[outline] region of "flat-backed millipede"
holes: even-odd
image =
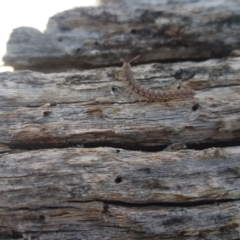
[[[137,56],[130,61],[126,63],[123,59],[119,60],[123,62],[122,70],[123,78],[123,80],[128,83],[127,84],[130,90],[136,95],[142,99],[145,99],[149,101],[166,101],[184,99],[188,99],[193,97],[194,93],[193,89],[188,88],[184,89],[164,90],[157,90],[151,89],[141,86],[140,85],[134,77],[131,70],[131,65],[130,63],[136,59],[141,56]]]

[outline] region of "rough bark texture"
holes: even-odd
[[[160,3],[156,1],[146,1],[116,1],[108,6],[93,8],[78,8],[60,13],[51,18],[44,33],[32,28],[23,27],[14,30],[8,43],[7,50],[4,60],[6,65],[10,65],[17,69],[30,69],[40,71],[63,71],[69,68],[94,68],[103,66],[118,65],[120,57],[133,57],[140,53],[142,57],[138,62],[145,63],[151,61],[186,59],[202,59],[228,56],[232,51],[240,48],[240,30],[239,26],[240,20],[240,6],[239,2],[219,1],[190,1],[180,4],[176,1],[171,1]]]
[[[174,143],[196,144],[214,142],[239,141],[240,121],[239,113],[240,109],[240,58],[230,58],[225,60],[211,60],[199,63],[184,63],[163,65],[159,64],[152,64],[144,65],[133,68],[137,77],[141,83],[153,88],[158,87],[166,88],[178,86],[181,82],[183,87],[188,86],[196,90],[196,94],[193,100],[150,103],[137,101],[125,92],[125,83],[116,78],[119,74],[119,68],[113,68],[53,74],[46,74],[27,71],[1,74],[0,89],[1,89],[0,134],[1,143],[15,147],[32,148],[69,146],[80,144],[87,146],[114,146],[130,148],[164,146]]]
[[[240,58],[239,21],[240,4],[234,1],[198,1],[188,0],[181,4],[174,0],[163,1],[149,0],[118,1],[101,0],[102,7],[70,10],[52,17],[44,34],[35,29],[21,28],[14,31],[9,42],[5,62],[19,69],[36,69],[44,72],[69,70],[61,73],[44,73],[28,71],[6,72],[0,74],[0,239],[43,240],[100,240],[171,239],[190,240],[240,240]],[[117,65],[122,56],[126,61],[140,53],[141,57],[135,63],[155,62],[132,67],[136,78],[142,85],[153,89],[192,88],[196,92],[193,99],[181,101],[157,102],[139,102],[128,90],[126,84],[122,81],[119,67],[113,67],[80,71],[72,68],[93,68],[106,65]],[[159,60],[196,59],[226,56],[231,52],[232,57],[198,62],[159,63]]]
[[[170,151],[185,144],[190,148],[202,149],[211,146],[239,145],[240,119],[239,115],[240,97],[240,57],[221,60],[211,60],[199,63],[190,62],[174,64],[150,64],[133,67],[136,76],[141,84],[154,88],[163,88],[176,87],[180,85],[195,88],[196,94],[193,100],[150,103],[137,101],[126,93],[124,83],[118,79],[120,68],[111,68],[63,73],[48,74],[25,71],[0,74],[0,140],[1,183],[0,188],[0,236],[4,239],[147,239],[239,239],[240,175],[239,160],[240,148],[214,148],[198,151],[190,150]],[[124,151],[120,147],[138,150],[159,150],[155,153]],[[120,148],[95,148],[85,149],[84,146],[116,146]],[[158,152],[169,144],[175,144],[164,151]],[[53,149],[39,150],[53,147],[64,147],[64,149]],[[25,149],[40,149],[29,152]],[[65,148],[72,146],[76,148]]]
[[[0,237],[5,238],[11,237],[29,239],[120,239],[239,239],[240,225],[240,187],[239,147],[220,149],[211,149],[199,151],[188,150],[173,152],[144,153],[108,148],[83,149],[75,148],[31,151],[27,152],[4,154],[0,155],[1,164],[0,173],[1,177],[0,192]]]

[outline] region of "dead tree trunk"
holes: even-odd
[[[239,26],[240,12],[240,4],[236,2],[222,1],[218,0],[212,1],[187,1],[181,4],[176,1],[172,4],[163,4],[159,1],[140,0],[128,1],[113,1],[117,4],[121,3],[121,6],[90,8],[78,8],[61,13],[50,18],[46,31],[42,33],[35,29],[26,27],[15,29],[7,46],[7,53],[4,58],[5,64],[10,65],[17,69],[28,69],[46,72],[64,71],[70,68],[94,68],[106,66],[118,65],[120,57],[126,57],[130,59],[141,53],[138,63],[156,62],[170,60],[198,60],[223,57],[229,56],[232,51],[240,56],[240,30]]]
[[[240,57],[235,57],[197,62],[155,63],[142,64],[132,68],[135,76],[141,85],[154,89],[164,89],[186,87],[194,89],[195,95],[193,99],[180,101],[154,102],[140,102],[131,96],[124,82],[119,79],[120,67],[115,67],[87,70],[74,70],[58,73],[44,73],[28,71],[30,70],[0,73],[0,239],[49,240],[57,239],[106,240],[138,239],[223,240],[240,239]],[[222,41],[215,44],[217,51],[212,51],[209,57],[222,56],[239,46],[238,32],[234,30],[238,14],[237,10],[238,4],[229,5],[225,8],[219,5],[213,13],[208,12],[207,8],[196,17],[196,9],[191,5],[192,11],[176,14],[171,7],[156,6],[144,12],[141,0],[137,9],[122,16],[117,8],[78,9],[66,12],[66,20],[59,21],[64,14],[56,15],[49,23],[49,30],[57,26],[53,24],[56,17],[64,37],[55,32],[59,42],[64,42],[67,38],[67,26],[78,27],[79,22],[71,20],[75,14],[91,26],[89,31],[96,31],[95,22],[101,19],[111,25],[114,31],[109,33],[114,39],[119,22],[129,21],[119,31],[127,32],[123,37],[123,44],[129,34],[126,29],[136,29],[130,33],[137,36],[131,44],[138,44],[132,52],[132,46],[113,45],[117,42],[106,42],[107,35],[103,35],[101,44],[92,37],[91,41],[83,43],[85,51],[79,50],[80,61],[78,67],[85,67],[86,62],[91,63],[91,67],[118,63],[121,54],[126,53],[125,60],[129,60],[139,50],[143,54],[139,62],[161,60],[158,55],[163,49],[171,49],[169,58],[174,59],[174,36],[168,36],[169,42],[164,38],[159,52],[155,52],[155,43],[159,40],[159,36],[153,37],[150,49],[144,48],[140,44],[146,45],[146,38],[140,38],[142,31],[141,21],[143,14],[148,21],[147,28],[162,21],[172,14],[166,31],[189,21],[193,23],[184,28],[183,34],[179,39],[181,51],[186,52],[185,58],[193,58],[192,52],[198,51],[196,58],[205,57],[210,48],[210,43],[221,36]],[[49,55],[42,59],[41,45],[36,45],[37,56],[27,51],[27,43],[22,42],[22,56],[18,51],[19,42],[10,41],[7,55],[14,67],[34,69],[52,71],[55,63],[57,72],[70,65],[72,58],[62,58],[58,55],[51,66],[47,67],[43,61],[57,55],[52,51],[54,44],[48,46]],[[231,18],[231,28],[223,27],[225,20]],[[191,47],[182,48],[186,41],[192,41]],[[200,22],[204,25],[197,30],[193,28]],[[74,49],[77,45],[70,41],[69,47]],[[97,54],[92,45],[101,48]],[[96,17],[90,22],[89,12]],[[103,43],[109,44],[107,50],[102,47]],[[190,34],[189,31],[198,31],[198,35]],[[50,36],[47,30],[42,36]],[[59,47],[63,52],[67,49]],[[216,26],[222,26],[223,31]],[[46,41],[45,37],[39,41]]]

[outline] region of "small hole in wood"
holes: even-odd
[[[59,42],[62,42],[63,40],[60,36],[58,39]]]
[[[115,180],[115,183],[121,183],[122,182],[122,178],[121,177],[117,177]]]
[[[61,28],[60,26],[60,30],[64,32],[66,31],[70,31],[71,29],[68,27],[66,27],[62,26]]]
[[[116,153],[119,153],[120,151],[121,150],[116,150]]]
[[[132,29],[131,32],[131,34],[136,34],[137,32],[137,30],[136,29]]]
[[[43,114],[45,116],[47,116],[51,114],[51,111],[44,111]]]
[[[39,219],[43,221],[44,219],[45,221],[45,216],[44,215],[40,215],[39,218]]]
[[[196,104],[192,106],[192,111],[197,111],[198,110],[199,104]]]
[[[111,89],[113,93],[115,93],[119,90],[115,87],[112,87]]]
[[[102,213],[107,214],[109,213],[109,205],[108,204],[104,204],[103,207]]]
[[[96,41],[95,44],[97,46],[100,44]]]

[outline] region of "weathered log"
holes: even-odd
[[[142,85],[156,89],[176,88],[180,86],[193,88],[196,93],[193,100],[149,103],[138,101],[126,91],[126,85],[120,80],[119,67],[81,71],[75,70],[64,73],[55,73],[49,74],[27,71],[0,73],[0,239],[92,239],[184,239],[199,240],[240,239],[240,169],[239,165],[240,147],[206,149],[201,151],[188,150],[152,152],[128,151],[120,148],[143,150],[161,150],[170,144],[176,144],[201,149],[211,146],[239,145],[240,117],[240,57],[194,63],[190,62],[170,64],[155,63],[132,67],[137,79]],[[119,148],[87,148],[83,147],[110,146]],[[30,152],[26,149],[39,149]],[[50,149],[54,147],[64,149]]]
[[[125,147],[129,149],[159,146],[164,147],[169,144],[176,143],[184,143],[188,145],[212,143],[216,144],[233,140],[232,144],[239,143],[240,119],[239,113],[240,109],[240,58],[230,58],[222,60],[211,60],[199,63],[157,64],[151,64],[138,66],[133,69],[140,83],[149,87],[158,88],[177,87],[180,83],[183,87],[187,86],[195,89],[196,94],[193,100],[149,103],[137,101],[126,93],[126,86],[122,81],[116,78],[119,68],[112,68],[53,74],[46,74],[27,71],[0,73],[0,143],[11,147],[24,148],[66,147],[75,145],[96,146],[110,146]]]
[[[144,0],[142,1],[118,1],[117,6],[89,8],[78,8],[60,13],[50,18],[46,31],[42,33],[35,29],[26,27],[15,29],[12,34],[7,46],[7,52],[4,58],[5,65],[10,65],[17,69],[28,69],[40,71],[63,71],[70,68],[93,68],[118,64],[121,57],[131,58],[140,53],[142,57],[138,62],[145,63],[151,61],[186,59],[202,59],[228,56],[233,50],[240,49],[240,30],[239,25],[240,13],[240,4],[236,2],[218,1],[207,5],[205,1],[189,1],[185,4],[180,4],[176,1],[165,4]]]
[[[211,149],[200,151],[187,150],[175,152],[167,152],[147,153],[136,151],[117,150],[112,148],[98,148],[92,149],[74,148],[30,151],[19,153],[0,154],[1,165],[0,172],[1,179],[0,188],[0,237],[8,239],[13,236],[26,239],[142,239],[209,239],[213,240],[226,239],[239,239],[240,233],[240,169],[239,165],[240,147],[235,148]]]

